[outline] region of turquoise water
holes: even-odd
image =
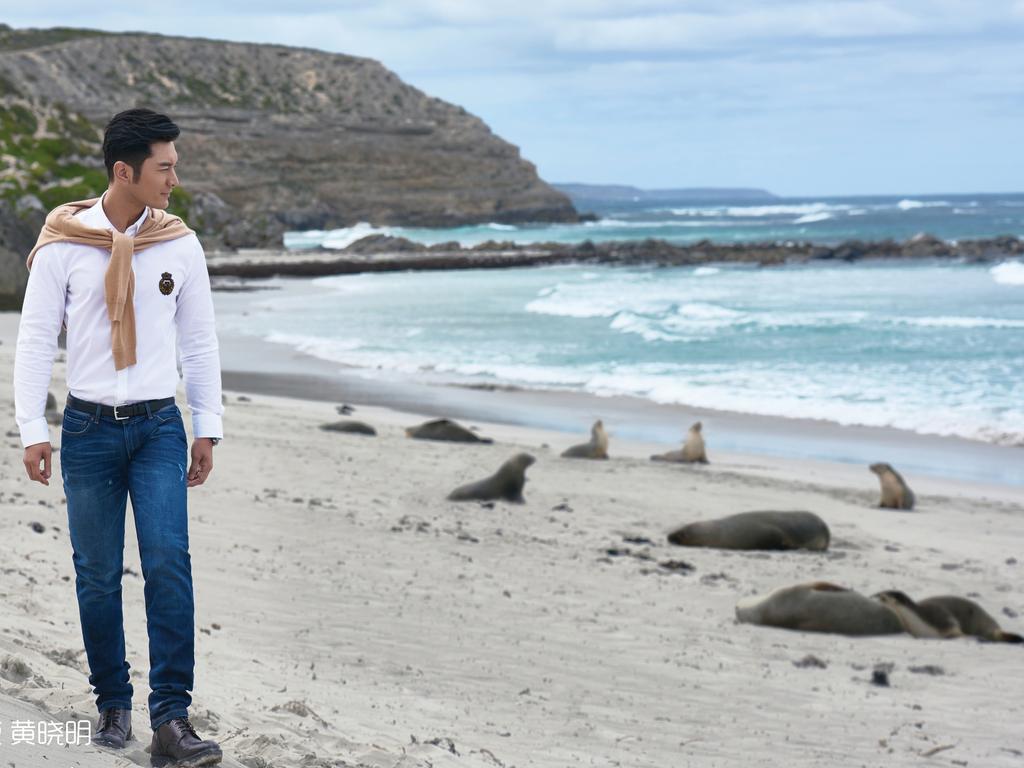
[[[368,223],[331,231],[290,232],[285,235],[285,246],[297,249],[315,247],[342,248],[366,235],[389,234],[429,244],[456,241],[468,246],[490,240],[524,243],[545,242],[578,243],[588,239],[596,241],[659,238],[678,243],[690,243],[705,239],[722,242],[783,241],[793,240],[832,243],[853,239],[872,240],[892,239],[905,240],[923,231],[949,241],[1006,234],[1024,237],[1024,194],[826,198],[788,198],[756,203],[739,201],[702,204],[685,200],[651,203],[576,201],[578,210],[597,213],[601,220],[576,224],[528,224],[516,226],[496,223],[445,229],[378,227]]]
[[[488,383],[638,396],[652,401],[784,417],[816,418],[846,424],[893,427],[928,434],[956,435],[1001,444],[1024,445],[1024,263],[1010,261],[995,265],[886,262],[776,268],[708,267],[672,269],[572,266],[501,270],[369,274],[272,282],[280,290],[218,296],[219,322],[229,331],[251,335],[375,375],[382,371],[426,381]]]

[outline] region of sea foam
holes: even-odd
[[[394,229],[387,227],[376,227],[366,222],[361,222],[349,228],[338,229],[325,233],[320,244],[323,248],[340,250],[365,237],[372,235],[394,235]]]
[[[989,271],[995,281],[1000,284],[1013,286],[1024,285],[1024,263],[1017,261],[1007,261],[991,268]]]
[[[680,216],[709,217],[730,217],[745,218],[756,217],[801,216],[840,212],[851,210],[853,206],[846,204],[831,204],[823,202],[809,203],[785,204],[746,206],[719,206],[670,208],[661,210]]]
[[[904,199],[899,201],[896,205],[899,209],[905,211],[923,208],[934,207],[950,207],[950,203],[946,201],[922,201],[911,199]]]
[[[924,317],[901,317],[893,319],[898,323],[920,327],[943,328],[1024,328],[1024,320],[965,316],[926,316]]]
[[[833,214],[826,212],[820,212],[818,213],[812,213],[800,217],[793,222],[795,224],[802,224],[813,223],[831,219],[834,218]]]

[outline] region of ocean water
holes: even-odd
[[[468,246],[490,240],[511,241],[524,244],[538,242],[578,243],[587,240],[620,240],[659,238],[678,243],[690,243],[705,239],[722,242],[789,241],[809,241],[831,244],[850,239],[879,240],[889,238],[903,240],[925,232],[946,240],[960,240],[1006,234],[1024,237],[1024,194],[983,194],[971,195],[822,198],[789,198],[754,203],[741,201],[700,204],[690,201],[628,202],[610,203],[577,199],[577,209],[597,213],[600,220],[576,224],[535,224],[513,225],[495,223],[444,229],[380,227],[367,223],[330,231],[287,232],[284,245],[295,250],[314,247],[342,248],[370,234],[390,234],[429,244],[456,241]]]
[[[276,291],[218,295],[218,322],[229,332],[252,335],[373,376],[409,377],[418,381],[493,384],[641,397],[654,401],[756,414],[895,428],[927,434],[953,435],[1005,445],[1024,445],[1024,262],[1007,261],[997,265],[887,262],[795,266],[776,268],[709,266],[673,269],[576,266],[499,270],[372,274],[268,281]]]

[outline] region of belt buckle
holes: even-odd
[[[131,417],[129,415],[121,416],[118,415],[118,411],[119,405],[113,405],[113,413],[115,420],[120,421],[127,420]],[[122,404],[126,406],[127,408],[127,404]]]

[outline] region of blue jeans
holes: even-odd
[[[83,637],[98,709],[130,708],[133,694],[125,648],[121,589],[127,497],[131,497],[143,573],[150,660],[150,718],[153,729],[173,718],[187,716],[194,673],[194,600],[188,540],[186,484],[187,440],[179,409],[173,405],[122,421],[66,407],[63,418],[60,459],[76,577],[76,587]]]

